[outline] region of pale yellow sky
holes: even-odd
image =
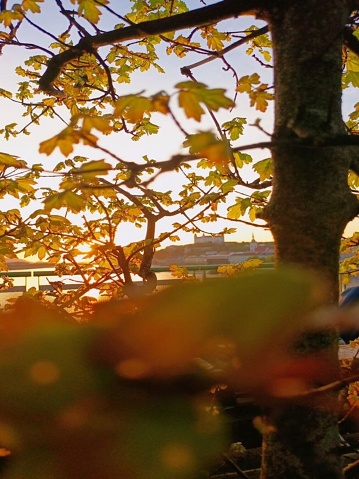
[[[134,143],[127,134],[101,138],[99,143],[127,161],[141,161],[143,154],[160,161],[169,158],[180,151],[183,137],[166,117],[157,116],[156,120],[161,123],[162,131],[159,135],[145,137]],[[30,127],[30,136],[23,136],[7,141],[2,140],[0,150],[18,156],[30,163],[43,163],[45,168],[51,170],[55,164],[65,159],[57,150],[49,157],[38,153],[38,144],[59,132],[64,126],[59,120],[42,121],[40,127]],[[185,79],[180,72],[181,68],[200,58],[196,55],[190,55],[183,59],[168,57],[164,54],[160,60],[167,73],[163,76],[153,69],[146,73],[137,72],[133,75],[131,84],[124,84],[119,87],[120,93],[127,94],[144,90],[149,95],[164,89],[171,93],[175,84]],[[249,120],[243,135],[233,146],[237,146],[269,139],[257,128],[251,125],[260,117],[262,127],[269,133],[272,129],[273,115],[272,104],[264,115],[250,107],[247,95],[239,95],[233,112],[221,111],[216,115],[221,123],[235,116],[245,117]],[[1,75],[0,80],[0,88],[15,90],[14,85],[23,80],[14,73],[15,66],[21,64],[25,58],[37,52],[7,46],[0,58]],[[193,72],[197,79],[214,87],[223,87],[233,92],[235,81],[230,71],[224,72],[222,63],[215,61]],[[269,231],[250,226],[226,222],[227,227],[237,226],[237,233],[226,237],[227,241],[250,241],[253,233],[258,241],[271,241],[272,237]],[[245,47],[228,55],[227,61],[240,66],[240,75],[251,74],[258,66],[256,61],[245,55]],[[22,109],[18,106],[0,98],[0,111],[6,111],[6,123],[16,122],[20,125],[27,124],[28,118],[21,118]],[[178,190],[182,182],[176,174],[167,174],[159,177],[153,186],[161,190]],[[176,112],[187,131],[192,133],[209,128],[213,128],[213,124],[208,116],[200,124],[192,120],[186,120],[180,112]],[[133,227],[125,226],[121,231],[121,245],[143,238],[143,232]],[[79,146],[73,154],[87,155],[91,160],[105,157],[99,152]],[[344,112],[349,112],[356,100],[357,92],[347,91],[344,97]],[[251,155],[257,160],[271,156],[267,150],[252,150]],[[160,221],[157,233],[169,230],[174,219]],[[19,33],[22,41],[28,40],[34,33],[25,26]],[[212,223],[202,225],[205,232],[220,230],[224,222],[217,225]],[[177,233],[183,243],[192,243],[193,234]],[[2,200],[2,210],[13,207],[14,202],[10,197]],[[347,235],[359,228],[357,219],[349,225],[346,231]],[[263,68],[260,72],[269,84],[271,83],[271,71]],[[52,16],[47,15],[47,23],[44,28],[54,27],[54,31],[63,26],[51,25]],[[249,27],[255,21],[248,17],[242,20],[243,28]],[[34,40],[48,43],[49,39],[36,32]],[[47,2],[41,8],[55,8]],[[53,181],[47,178],[44,185],[50,185]],[[245,175],[253,175],[249,167]],[[192,4],[199,7],[200,3],[193,0]],[[40,205],[31,205],[36,210]]]

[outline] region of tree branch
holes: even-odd
[[[349,167],[358,177],[359,175],[359,158],[355,157],[354,156],[351,160]]]
[[[56,96],[62,93],[53,88],[53,84],[61,72],[61,69],[69,62],[77,58],[85,53],[93,53],[98,47],[110,45],[130,40],[161,34],[172,31],[195,27],[200,27],[218,22],[218,21],[242,15],[255,14],[256,10],[264,6],[266,0],[248,0],[240,2],[237,0],[224,0],[215,4],[203,7],[176,15],[155,20],[149,21],[99,34],[83,37],[76,46],[71,47],[67,50],[56,55],[49,60],[46,70],[39,80],[39,88],[45,92]]]
[[[269,30],[268,25],[257,30],[252,31],[251,33],[221,50],[217,52],[214,52],[211,56],[204,59],[195,63],[185,66],[181,69],[181,73],[187,77],[189,72],[193,69],[208,63],[218,58],[222,58],[225,54],[242,45],[255,38],[268,32]]]
[[[343,35],[344,45],[354,53],[359,56],[359,39],[354,35],[354,31],[355,31],[352,27],[346,26],[343,32]]]

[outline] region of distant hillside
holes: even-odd
[[[251,243],[247,242],[226,242],[217,244],[208,242],[209,243],[201,243],[181,245],[172,245],[166,248],[156,251],[154,256],[153,265],[158,265],[179,264],[188,262],[188,257],[199,258],[204,258],[208,256],[215,255],[219,257],[225,257],[232,253],[240,252],[242,253],[249,252]],[[269,249],[273,250],[274,242],[264,242],[259,245],[265,245]]]
[[[54,264],[49,264],[45,262],[31,262],[24,259],[18,259],[20,258],[13,259],[7,258],[6,260],[9,270],[35,269],[46,268],[48,267],[52,269],[53,265]]]

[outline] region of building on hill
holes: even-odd
[[[229,263],[234,264],[239,263],[245,261],[250,258],[257,257],[255,258],[265,259],[266,257],[274,254],[274,249],[272,244],[267,245],[265,244],[261,244],[257,243],[253,233],[252,239],[249,245],[249,251],[241,252],[233,252],[228,255],[228,259]]]
[[[202,244],[206,243],[215,244],[225,244],[224,235],[213,236],[204,234],[201,236],[197,236],[195,233],[194,238],[194,244]]]
[[[253,257],[265,259],[267,257],[273,255],[274,251],[273,243],[268,242],[264,243],[258,243],[253,235],[252,241],[239,243],[235,242],[226,242],[223,235],[219,236],[201,235],[203,236],[195,236],[194,243],[183,245],[172,245],[162,250],[156,251],[154,259],[154,265],[159,266],[164,266],[174,264],[184,264],[188,265],[193,264],[218,264],[239,263]]]

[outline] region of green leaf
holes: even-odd
[[[207,359],[218,354],[218,344],[231,345],[239,365],[232,378],[235,382],[242,376],[241,387],[255,383],[260,390],[262,380],[267,371],[266,358],[272,355],[287,352],[291,341],[310,324],[309,311],[324,298],[325,293],[321,284],[317,285],[307,274],[294,270],[284,270],[273,272],[249,273],[235,279],[219,280],[170,288],[148,299],[135,316],[129,317],[118,326],[118,334],[112,335],[114,342],[112,347],[113,355],[111,361],[118,366],[130,359],[146,366],[142,368],[141,377],[158,377],[163,379],[184,373],[193,367],[193,357],[201,357],[205,352]],[[259,374],[258,378],[253,373],[254,369]],[[104,319],[109,315],[103,310]]]
[[[203,89],[207,88],[207,85],[203,83],[199,82],[196,82],[188,80],[186,81],[180,82],[175,85],[175,89],[176,88],[180,90],[196,90]]]
[[[358,73],[359,71],[359,60],[357,55],[351,52],[348,53],[347,64],[347,70],[353,72]]]
[[[99,3],[95,0],[77,0],[79,6],[78,11],[79,15],[82,15],[88,20],[92,23],[96,24],[100,21],[101,11],[99,7]],[[101,0],[100,5],[108,5],[108,0]]]
[[[86,203],[86,200],[81,196],[71,191],[65,191],[50,196],[44,199],[44,211],[47,212],[51,211],[53,209],[68,208],[71,212],[77,213],[81,211]]]
[[[128,426],[128,432],[123,439],[123,443],[126,448],[123,455],[123,459],[130,471],[141,471],[139,475],[133,476],[139,479],[145,475],[149,479],[185,479],[198,476],[201,469],[204,465],[216,459],[223,449],[225,439],[224,426],[219,417],[208,413],[204,409],[205,404],[200,403],[196,407],[185,397],[168,397],[140,399],[140,405],[131,416]],[[142,451],[140,465],[138,457],[138,451]]]
[[[236,140],[243,134],[244,126],[247,122],[246,118],[244,118],[236,117],[231,120],[226,122],[222,124],[222,127],[224,131],[228,132],[231,140],[234,141]]]
[[[344,87],[346,87],[350,84],[354,85],[352,86],[358,88],[359,88],[359,72],[349,71],[346,73],[344,73],[343,77],[343,81]]]
[[[270,158],[266,158],[268,159],[261,160],[253,164],[252,168],[258,173],[260,177],[260,181],[263,181],[272,177],[273,171],[272,159]]]
[[[227,210],[227,217],[230,219],[237,219],[244,215],[246,213],[247,209],[251,207],[251,199],[249,198],[237,198],[236,201],[235,205],[229,206]]]
[[[187,81],[178,83],[175,87],[180,90],[178,98],[179,106],[184,109],[184,111],[187,117],[195,119],[196,121],[200,121],[201,117],[205,112],[199,103],[203,103],[208,109],[217,111],[221,108],[230,108],[234,105],[233,101],[225,96],[225,90],[220,88],[216,89],[209,89],[205,84],[201,83]]]
[[[242,215],[242,208],[241,203],[237,202],[236,203],[236,204],[229,207],[228,210],[227,217],[230,219],[237,219],[241,217]]]
[[[212,89],[207,88],[200,91],[200,96],[199,94],[200,99],[208,108],[212,110],[217,111],[221,108],[229,109],[233,107],[234,103],[232,100],[225,96],[225,89],[218,88]]]
[[[200,106],[200,102],[198,96],[191,90],[187,91],[180,91],[178,98],[178,102],[179,106],[183,109],[187,117],[188,118],[192,118],[197,121],[199,121],[204,113],[204,109]]]
[[[253,161],[253,157],[252,159],[251,155],[237,151],[238,152],[233,152],[233,156],[237,167],[240,168],[241,168],[245,165],[243,164],[249,164]]]
[[[221,189],[224,192],[222,193],[227,193],[231,191],[234,191],[235,186],[239,185],[238,184],[238,181],[235,179],[231,179],[222,184]]]

